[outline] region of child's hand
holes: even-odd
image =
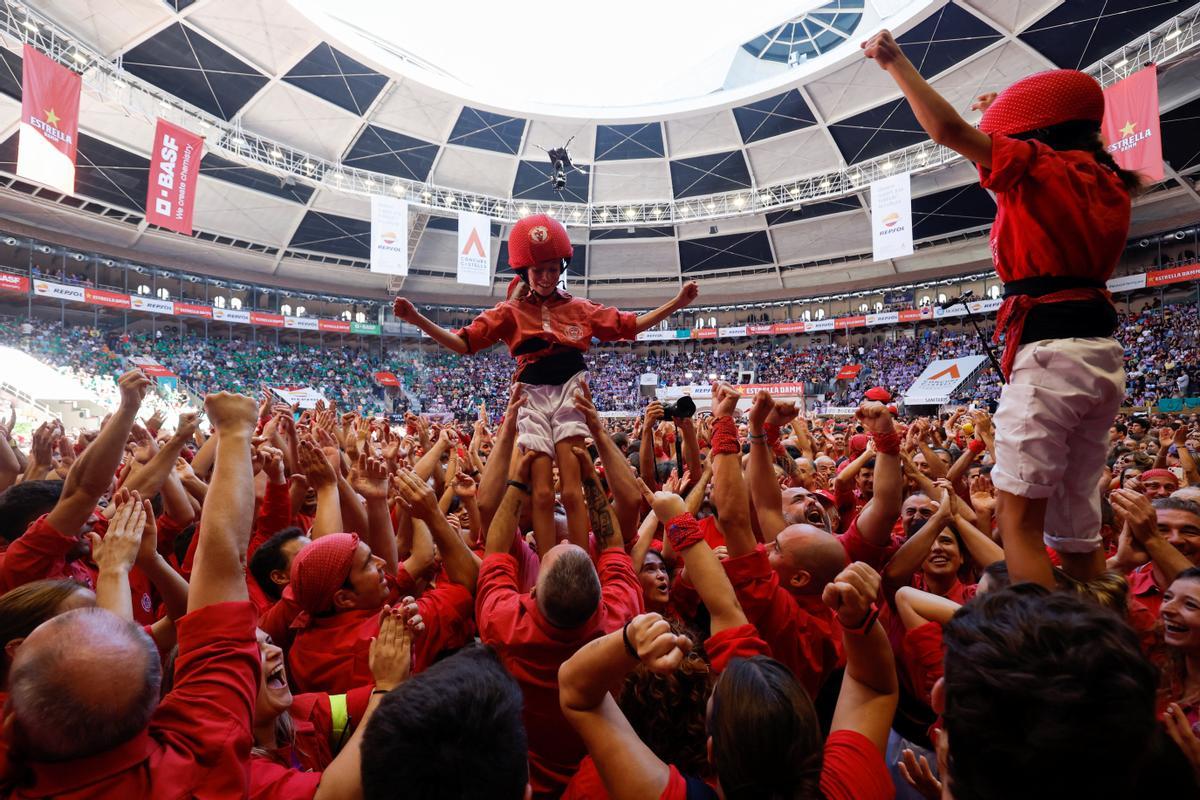
[[[902,51],[890,32],[885,29],[872,37],[861,45],[867,58],[876,60],[881,68],[886,69],[904,57]]]
[[[399,319],[408,322],[413,322],[416,318],[417,312],[413,304],[405,298],[401,297],[397,297],[394,302],[393,307],[394,315]]]
[[[970,109],[974,111],[985,112],[999,95],[995,92],[990,92],[978,96]]]

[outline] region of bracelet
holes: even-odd
[[[531,495],[531,489],[527,484],[514,480],[508,480],[506,484],[507,486],[515,488],[523,492],[528,495]]]
[[[738,437],[737,427],[731,416],[724,416],[715,419],[712,430],[712,455],[741,454],[741,447]]]
[[[863,622],[856,626],[842,626],[844,632],[852,633],[861,635],[866,633],[877,620],[881,613],[881,608],[878,604],[872,603],[867,615]]]
[[[622,629],[622,636],[625,649],[629,656],[636,660],[641,661],[637,651],[633,646],[628,636],[628,628],[632,621],[631,619],[625,623]]]
[[[384,694],[388,694],[391,690],[380,689],[376,688],[370,692],[371,696]]]
[[[765,433],[757,434],[750,432],[747,437],[752,441],[761,441],[766,442],[767,436]]]

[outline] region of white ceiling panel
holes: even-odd
[[[159,0],[55,0],[31,0],[29,5],[68,31],[108,56],[114,56],[125,48],[126,44],[160,27],[171,18],[171,9]]]
[[[594,242],[588,249],[588,273],[590,278],[646,277],[678,274],[678,250],[674,240],[644,240],[624,242],[602,241]]]
[[[304,214],[304,207],[263,193],[241,187],[218,179],[201,176],[197,186],[194,225],[198,229],[263,244],[281,245],[289,241],[295,228]]]
[[[672,193],[668,161],[662,159],[648,160],[632,160],[602,161],[592,165],[592,202],[607,203],[630,201],[665,201],[671,199]]]
[[[726,151],[741,148],[742,142],[737,130],[731,110],[726,109],[715,112],[678,119],[669,120],[665,122],[669,156],[674,159],[709,153]]]
[[[467,191],[506,197],[511,194],[518,161],[511,156],[484,150],[450,145],[444,147],[436,163],[432,181],[437,184]]]
[[[303,14],[296,11],[287,0],[211,0],[206,3],[201,0],[194,11],[187,16],[188,22],[223,43],[240,57],[270,75],[284,74],[322,40],[322,36]]]
[[[374,124],[432,142],[443,142],[448,138],[463,104],[449,96],[408,80],[396,82],[386,89],[371,118]]]
[[[771,230],[776,256],[779,262],[784,265],[843,255],[861,253],[871,249],[870,218],[865,212],[855,211],[849,213],[823,217],[790,225],[778,226]]]
[[[284,82],[277,82],[269,87],[241,112],[243,125],[249,131],[294,147],[304,152],[325,159],[340,160],[363,124],[360,118],[300,88]]]
[[[840,166],[841,156],[823,129],[814,127],[781,136],[747,147],[751,170],[757,184],[761,186],[782,182],[800,177],[835,170]]]

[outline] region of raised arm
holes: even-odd
[[[1146,552],[1156,567],[1162,572],[1167,583],[1173,581],[1178,574],[1192,566],[1191,561],[1158,532],[1157,513],[1150,501],[1143,494],[1127,489],[1116,489],[1110,495],[1110,502],[1114,512],[1128,529],[1133,538]]]
[[[320,449],[309,439],[303,439],[300,443],[297,455],[300,468],[308,484],[316,494],[316,509],[311,532],[313,538],[344,530],[337,476],[333,467]],[[210,485],[209,498],[213,491]]]
[[[843,644],[846,656],[846,669],[832,720],[831,731],[853,730],[870,739],[881,753],[886,752],[889,735],[899,696],[897,679],[892,649],[883,627],[876,621],[877,613],[873,605],[880,591],[880,575],[863,562],[855,562],[842,571],[823,591],[822,600],[835,612],[843,633]]]
[[[118,410],[112,414],[95,439],[73,463],[64,483],[60,498],[46,519],[53,529],[67,535],[74,535],[81,529],[95,509],[98,501],[108,490],[122,459],[124,448],[141,403],[149,386],[149,379],[139,371],[135,370],[123,374],[117,382],[122,396]]]
[[[123,487],[138,492],[145,497],[151,497],[159,492],[175,467],[176,461],[183,449],[192,438],[199,427],[199,414],[189,412],[180,415],[176,431],[150,459],[147,463],[126,481]]]
[[[466,354],[470,352],[468,344],[458,335],[439,326],[420,313],[410,301],[402,297],[397,297],[393,304],[393,311],[396,317],[421,329],[440,345],[454,352],[461,354]]]
[[[692,645],[687,637],[674,634],[669,623],[656,613],[638,615],[621,629],[588,643],[559,668],[558,678],[561,708],[565,717],[582,738],[613,800],[641,800],[659,797],[668,783],[671,770],[640,739],[610,694],[610,689],[620,684],[626,674],[640,663],[655,672],[668,673],[679,667]]]
[[[655,424],[663,418],[663,407],[656,399],[649,404],[643,417],[639,450],[639,467],[641,480],[653,487],[659,487],[655,454],[654,433]]]
[[[578,447],[573,447],[573,452],[580,466],[580,472],[591,529],[596,538],[598,549],[602,552],[610,547],[623,548],[624,542],[620,524],[615,511],[606,496],[601,482],[587,451]]]
[[[783,505],[782,491],[774,473],[772,458],[765,431],[765,426],[768,418],[775,408],[775,402],[766,391],[760,391],[756,396],[748,417],[748,428],[751,446],[747,475],[752,499],[759,526],[766,541],[771,542],[787,525],[782,509]],[[752,543],[740,542],[737,551],[730,547],[730,556],[743,554],[753,548]]]
[[[947,485],[943,484],[938,497],[938,508],[919,530],[914,534],[899,548],[886,565],[883,575],[883,583],[886,596],[891,596],[898,587],[908,584],[913,573],[921,566],[938,534],[943,530],[953,517],[951,497],[952,491]]]
[[[900,437],[896,430],[891,413],[882,403],[870,401],[861,403],[856,416],[870,434],[875,448],[874,491],[871,499],[857,517],[858,530],[863,539],[876,546],[885,547],[890,544],[891,531],[899,517],[903,499],[903,476],[900,458]]]
[[[397,542],[387,501],[388,497],[389,477],[386,463],[369,457],[364,451],[359,457],[352,476],[352,488],[365,499],[367,519],[367,540],[373,554],[383,559],[387,573],[393,575],[397,573],[398,565]]]
[[[700,455],[700,448],[694,420],[690,417],[676,419],[676,425],[681,435],[682,445],[683,463],[686,470],[690,471],[693,476],[699,475],[702,469]]]
[[[1003,549],[961,514],[955,514],[954,523],[968,552],[981,569],[991,564],[1004,559]]]
[[[584,383],[583,392],[575,394],[574,407],[583,414],[604,468],[608,486],[612,493],[613,503],[623,538],[629,539],[637,527],[641,496],[636,477],[627,460],[610,436],[592,401],[589,387]],[[594,474],[594,469],[590,459],[586,469]]]
[[[188,599],[188,612],[213,604],[247,599],[245,556],[253,521],[254,485],[251,458],[251,442],[257,419],[257,411],[253,398],[223,392],[207,396],[205,406],[217,437],[213,475],[202,513]]]
[[[689,582],[694,586],[710,615],[710,636],[724,630],[747,624],[747,619],[738,601],[736,593],[718,558],[704,539],[694,518],[687,510],[683,499],[677,495],[666,492],[653,493],[642,483],[643,496],[658,518],[664,520],[666,535],[675,551],[683,558]]]
[[[991,138],[966,122],[962,117],[937,91],[933,89],[903,53],[889,31],[883,30],[862,45],[867,57],[873,59],[892,77],[906,97],[918,121],[933,141],[951,149],[983,167],[991,167]]]
[[[509,552],[513,545],[518,526],[518,520],[522,503],[530,496],[529,487],[530,474],[533,461],[538,455],[537,451],[529,450],[522,453],[513,465],[507,490],[487,529],[485,555]]]
[[[512,386],[506,411],[498,432],[493,443],[493,449],[486,462],[479,482],[478,495],[482,527],[487,530],[505,494],[505,484],[508,479],[513,449],[517,434],[517,418],[519,410],[527,401],[522,385],[518,383]]]
[[[481,560],[466,545],[461,536],[452,529],[438,507],[436,496],[428,484],[409,471],[402,471],[399,475],[398,487],[401,496],[414,518],[423,522],[428,526],[440,553],[444,567],[451,580],[464,586],[473,593],[475,589]]]
[[[91,543],[92,557],[99,570],[96,586],[96,605],[103,608],[128,620],[133,620],[133,612],[129,573],[138,554],[149,503],[144,504],[139,495],[122,489],[113,498],[115,513],[104,538],[93,532],[88,534]]]
[[[677,311],[688,306],[698,297],[699,290],[697,281],[690,281],[681,287],[678,293],[672,300],[649,312],[638,316],[636,330],[639,333],[651,328]]]

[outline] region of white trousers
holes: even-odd
[[[518,433],[517,445],[553,456],[555,443],[574,436],[586,437],[589,433],[583,416],[574,406],[574,396],[582,387],[587,374],[581,370],[562,385],[524,385],[524,393],[527,398],[525,405],[519,410],[517,419]]]
[[[1033,499],[1048,498],[1044,535],[1045,544],[1063,552],[1086,553],[1100,546],[1101,515],[1098,482],[1107,458],[1109,429],[1126,394],[1122,347],[1111,338],[1070,338],[1034,342],[1019,347],[1009,382],[1003,388],[995,418],[996,465],[991,475],[995,487],[1012,494]]]

